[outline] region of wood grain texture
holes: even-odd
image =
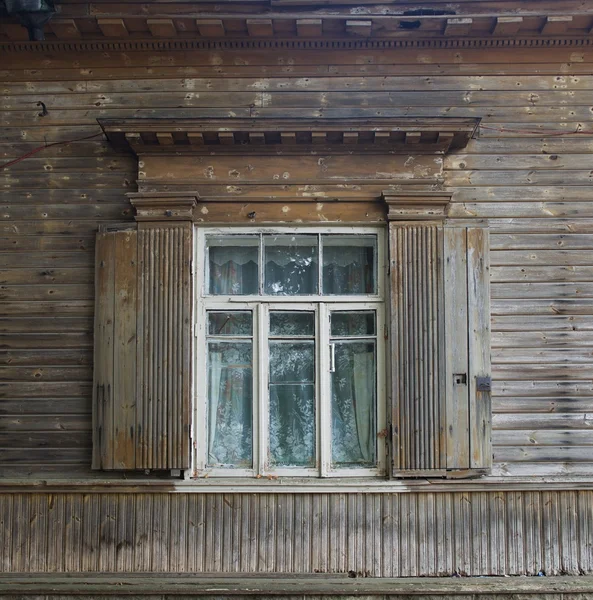
[[[93,493],[17,493],[0,495],[2,558],[0,569],[2,573],[68,572],[74,582],[77,573],[150,573],[155,587],[154,574],[225,574],[227,587],[249,574],[307,574],[312,585],[315,579],[352,572],[364,574],[377,584],[385,577],[441,577],[451,581],[451,575],[536,575],[541,569],[548,575],[593,575],[593,559],[589,544],[593,491],[494,492],[378,494],[329,494],[149,493],[125,494]],[[526,582],[530,579],[514,578],[510,581]],[[555,579],[549,577],[546,583],[553,586]],[[505,581],[500,577],[485,581]],[[323,594],[336,592],[329,588]]]
[[[523,431],[569,431],[576,421],[541,421],[541,413],[583,416],[590,413],[591,340],[590,336],[593,215],[590,199],[592,54],[589,45],[482,49],[466,46],[454,48],[276,49],[182,49],[175,51],[46,52],[40,64],[38,53],[12,52],[0,71],[4,125],[0,151],[4,163],[51,141],[65,141],[99,133],[96,118],[208,116],[357,116],[372,114],[482,116],[482,128],[463,151],[449,154],[441,165],[430,165],[425,156],[406,166],[400,154],[391,164],[410,174],[420,167],[443,178],[453,192],[450,215],[469,224],[488,219],[491,233],[494,390],[493,405],[496,416],[524,414]],[[46,369],[88,366],[92,338],[87,324],[93,313],[93,239],[99,224],[133,219],[125,192],[136,189],[136,160],[118,154],[99,138],[49,148],[3,171],[0,195],[0,292],[2,368],[8,369],[0,385],[9,415],[53,413],[62,398],[67,414],[91,414],[89,381],[45,380],[68,373]],[[280,178],[274,193],[283,200],[275,211],[258,207],[259,184],[234,184],[228,168],[218,186],[201,181],[208,211],[203,223],[250,222],[246,216],[255,210],[257,223],[344,220],[361,209],[359,183],[339,181],[346,168],[334,171],[337,181],[322,184],[306,181],[293,187],[296,199],[288,199]],[[558,433],[558,444],[546,447],[556,455],[529,453],[529,460],[514,461],[497,454],[493,472],[510,477],[514,474],[568,476],[593,473],[593,455]],[[10,467],[16,454],[18,464],[55,474],[66,463],[70,472],[88,473],[88,453],[51,447],[56,436],[48,438],[47,453],[28,454],[26,438],[1,448],[0,467]],[[489,18],[490,29],[542,28],[546,20],[532,17],[542,3],[531,3],[528,11],[514,6],[511,20]],[[209,15],[210,22],[191,23],[193,35],[220,35],[228,24]],[[318,16],[305,24],[294,21],[294,36],[318,35],[326,21]],[[71,14],[60,15],[56,28],[68,29],[83,5],[67,3]],[[378,206],[368,203],[360,222],[382,222]],[[167,23],[151,23],[162,32],[179,28],[174,2]],[[496,432],[514,431],[514,420],[495,420]],[[491,2],[461,3],[484,13],[494,10]],[[206,200],[223,196],[230,185],[228,206]],[[50,114],[39,118],[38,100],[45,101]],[[586,463],[569,460],[572,447],[575,457],[591,457]],[[307,179],[309,165],[299,167],[299,177]],[[166,186],[180,181],[160,173]],[[119,15],[133,38],[131,21]],[[291,168],[268,171],[270,178]],[[283,222],[282,206],[292,209]],[[32,374],[44,368],[41,382]],[[243,177],[253,177],[245,164]],[[160,18],[148,12],[143,19]]]

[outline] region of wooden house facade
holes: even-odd
[[[0,248],[0,595],[12,598],[249,596],[438,598],[583,600],[593,597],[593,160],[593,0],[519,0],[284,0],[154,1],[62,0],[44,27],[44,41],[32,41],[7,1],[0,22],[2,216]]]

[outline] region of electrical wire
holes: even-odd
[[[0,165],[0,170],[14,165],[23,160],[32,156],[41,151],[54,146],[63,145],[67,145],[73,143],[91,139],[104,135],[102,132],[93,135],[71,140],[51,143],[36,148],[26,153],[19,157],[4,164]]]

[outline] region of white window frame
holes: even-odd
[[[385,315],[387,259],[386,237],[384,228],[343,226],[325,227],[214,227],[196,226],[194,257],[195,273],[194,339],[195,343],[194,399],[192,435],[194,439],[192,457],[192,472],[199,477],[243,478],[284,477],[330,478],[335,477],[384,477],[387,473],[387,442],[386,427],[387,419],[386,354],[387,334]],[[206,295],[207,270],[206,257],[206,236],[217,235],[262,234],[371,234],[377,236],[377,293],[372,295],[322,296]],[[268,437],[268,320],[270,310],[314,311],[316,316],[315,346],[316,430],[316,468],[268,466],[265,455]],[[331,415],[329,359],[329,313],[336,310],[345,311],[372,310],[376,312],[377,392],[376,401],[377,463],[375,468],[331,468]],[[208,402],[207,377],[207,311],[250,310],[253,315],[253,469],[207,467],[208,424],[207,411]]]

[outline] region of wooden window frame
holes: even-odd
[[[348,226],[316,227],[303,225],[296,227],[196,227],[195,245],[194,348],[194,399],[192,432],[194,436],[192,476],[221,478],[252,477],[307,477],[313,481],[320,478],[383,478],[387,475],[386,444],[388,366],[386,361],[387,341],[383,335],[386,325],[385,303],[388,296],[387,285],[387,247],[384,227],[356,227]],[[254,233],[303,234],[377,234],[377,293],[370,295],[330,296],[316,295],[294,296],[226,296],[210,295],[205,292],[206,270],[205,257],[206,235],[249,234]],[[269,408],[267,389],[267,333],[265,325],[269,311],[278,309],[307,310],[316,313],[316,468],[274,467],[267,464],[266,458]],[[376,315],[377,367],[376,395],[377,468],[331,468],[331,445],[330,382],[327,353],[322,350],[329,345],[329,314],[331,310],[374,310]],[[254,323],[253,350],[254,362],[253,469],[209,467],[207,462],[208,419],[207,414],[207,389],[202,383],[207,380],[206,355],[206,315],[209,310],[253,310]]]

